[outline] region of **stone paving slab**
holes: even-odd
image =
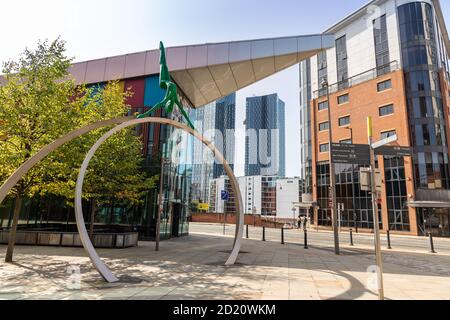
[[[353,299],[374,300],[378,297],[366,286],[373,275],[367,272],[368,267],[376,263],[371,250],[343,248],[341,256],[336,256],[329,247],[313,246],[308,250],[297,244],[282,245],[278,243],[253,240],[245,240],[237,266],[227,267],[223,266],[233,242],[233,238],[213,235],[192,234],[188,237],[162,242],[160,252],[154,252],[154,243],[140,242],[139,247],[121,250],[99,250],[99,254],[121,281],[116,284],[106,284],[92,267],[83,250],[78,248],[40,247],[17,246],[14,265],[2,262],[7,246],[0,246],[0,299],[18,299],[85,300],[91,299],[118,300],[132,299],[139,300],[207,300],[211,299],[240,300],[257,300],[262,299],[285,300]],[[410,252],[384,252],[385,287],[387,299],[450,299],[450,257],[445,255],[434,255]],[[80,268],[81,276],[78,289],[72,289],[73,281],[67,268],[73,264]]]

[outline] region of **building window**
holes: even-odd
[[[360,169],[364,167],[356,164],[336,164],[336,199],[338,203],[344,203],[344,210],[341,214],[341,223],[343,227],[347,227],[354,228],[355,226],[362,228],[373,229],[373,223],[372,204],[370,192],[362,191],[359,182],[359,175]],[[328,163],[323,162],[317,164],[316,174],[317,180],[317,186],[318,224],[325,226],[332,226],[332,221],[331,210],[329,205],[330,193],[330,171]],[[381,210],[379,210],[379,215],[381,218]]]
[[[325,96],[327,93],[327,88],[322,88],[322,82],[327,79],[327,52],[325,51],[321,51],[317,56],[317,63],[318,75],[319,97]]]
[[[347,94],[343,95],[342,95],[338,97],[338,104],[343,104],[349,102],[349,95]]]
[[[320,123],[319,126],[319,131],[322,131],[329,130],[329,122],[322,122],[324,123]]]
[[[393,114],[394,112],[394,107],[391,103],[391,105],[384,106],[379,108],[379,116],[381,117]]]
[[[346,116],[346,117],[339,118],[339,125],[340,127],[348,125],[351,123],[350,118],[350,116]]]
[[[384,81],[377,84],[377,88],[378,92],[381,92],[392,88],[392,83],[391,79]]]
[[[388,37],[387,32],[387,28],[386,15],[380,16],[380,18],[373,20],[374,32],[374,36],[375,50],[377,70],[377,75],[380,76],[390,72],[390,59]]]
[[[352,139],[343,139],[345,140],[340,140],[340,144],[352,144]]]
[[[419,147],[427,146],[431,148],[421,149],[425,152],[420,152],[421,147],[414,150],[414,160],[416,187],[428,189],[450,189],[450,167],[447,146],[448,142],[441,128],[443,123],[447,123],[447,119],[443,116],[445,107],[442,100],[444,93],[441,88],[440,78],[438,73],[439,65],[439,51],[438,42],[440,31],[436,23],[436,16],[431,4],[423,2],[413,2],[398,6],[398,15],[400,34],[400,40],[402,52],[402,65],[404,72],[406,93],[408,97],[407,107],[410,111],[409,126],[414,139],[413,143]]]
[[[318,105],[318,110],[320,111],[328,109],[328,101],[322,101],[324,102],[320,102]]]
[[[320,153],[324,153],[329,151],[329,143],[325,143],[327,144],[321,144],[320,147]]]
[[[386,193],[389,219],[389,230],[410,231],[410,227],[409,214],[407,204],[407,191],[405,170],[403,158],[389,157],[384,157]]]
[[[346,35],[336,40],[336,56],[337,68],[338,86],[338,90],[342,90],[348,88],[348,67],[347,54]]]
[[[389,131],[381,132],[381,138],[382,140],[393,136],[396,135],[396,130],[391,130]]]

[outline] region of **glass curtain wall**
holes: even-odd
[[[403,67],[405,74],[406,89],[411,136],[414,147],[414,163],[416,187],[426,189],[450,189],[450,183],[448,149],[446,134],[446,128],[443,107],[442,95],[439,76],[438,54],[436,37],[437,35],[433,9],[431,5],[423,2],[416,2],[403,5],[398,8],[398,16],[400,27],[400,31],[403,61]]]

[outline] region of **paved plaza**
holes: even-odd
[[[256,239],[245,240],[237,265],[232,267],[224,266],[233,242],[233,237],[202,233],[199,226],[192,225],[191,236],[162,242],[160,252],[154,252],[154,242],[141,242],[137,248],[118,250],[98,250],[101,256],[120,279],[120,283],[108,284],[103,282],[86,257],[82,249],[74,248],[17,246],[14,265],[2,262],[7,246],[0,246],[0,299],[144,299],[195,300],[218,299],[238,300],[281,299],[301,300],[306,299],[378,299],[373,290],[373,274],[366,270],[375,264],[373,251],[368,248],[343,245],[341,256],[336,256],[329,245],[314,244],[306,251],[300,242],[283,245],[276,241],[263,242]],[[387,299],[450,299],[450,254],[442,253],[433,255],[429,253],[397,250],[384,252],[385,290]],[[80,267],[80,279],[73,276],[69,271]]]

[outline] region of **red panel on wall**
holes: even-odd
[[[124,85],[125,90],[129,90],[134,93],[133,96],[128,98],[127,100],[127,104],[134,108],[141,107],[145,106],[144,105],[145,87],[145,78],[140,78],[142,79],[125,80],[125,87]]]

